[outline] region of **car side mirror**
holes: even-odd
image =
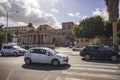
[[[15,48],[12,48],[12,50],[15,50]]]
[[[51,56],[52,54],[49,52],[47,52],[47,56]]]

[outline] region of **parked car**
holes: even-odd
[[[67,47],[71,48],[74,46],[70,45]]]
[[[26,50],[15,44],[4,44],[1,49],[1,54],[2,56],[11,55],[17,56],[20,55],[24,55],[27,50]]]
[[[51,64],[55,66],[57,66],[63,64],[67,64],[68,62],[68,57],[53,50],[54,49],[43,47],[33,47],[35,48],[31,48],[25,53],[24,58],[24,60],[26,64],[35,63],[46,63]]]
[[[74,51],[80,51],[84,49],[85,47],[86,46],[78,45],[76,46],[75,46],[71,49]]]
[[[112,48],[112,46],[104,45],[106,46],[102,46],[110,50],[114,50]]]
[[[115,61],[119,60],[120,56],[120,53],[118,52],[113,51],[105,47],[99,46],[89,46],[85,48],[80,52],[80,56],[84,57],[86,60],[92,59],[93,57],[96,58],[105,59],[109,59],[113,61]]]

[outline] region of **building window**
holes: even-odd
[[[62,28],[65,30],[65,27]]]
[[[71,29],[71,27],[72,26],[68,25],[68,29]]]

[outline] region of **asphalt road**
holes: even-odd
[[[56,50],[67,55],[68,55],[69,59],[69,64],[56,67],[53,66],[48,64],[37,64],[25,65],[23,58],[23,56],[13,57],[15,56],[0,57],[0,80],[120,80],[120,61],[114,63],[110,61],[92,60],[86,61],[84,60],[79,56],[78,55],[79,52],[74,52],[68,48],[57,48]]]

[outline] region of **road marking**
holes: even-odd
[[[62,79],[62,78],[58,76],[56,79],[57,80],[85,80],[85,79],[73,78],[68,77],[64,79]]]
[[[65,80],[84,80],[86,79],[82,79],[74,78],[65,78]]]
[[[95,65],[83,64],[73,64],[70,66],[79,67],[86,67],[99,68],[105,68],[109,69],[107,68],[114,69],[119,69],[119,67],[115,66],[109,66],[99,65]]]
[[[12,69],[8,75],[6,80],[10,80],[10,78],[13,72],[13,71]]]
[[[43,80],[48,80],[49,79],[51,75],[49,75]]]
[[[62,77],[57,76],[56,80],[64,80],[60,78]]]
[[[94,68],[90,68],[78,67],[70,67],[71,70],[82,70],[87,71],[85,70],[90,71],[94,71],[99,72],[97,71],[102,72],[115,73],[120,73],[120,71],[118,70],[105,69]]]
[[[87,77],[85,76],[92,77],[104,78],[109,79],[120,79],[120,76],[114,75],[104,74],[100,74],[88,73],[84,72],[80,73],[76,72],[64,71],[62,71],[63,74],[74,75],[80,76],[84,76]]]

